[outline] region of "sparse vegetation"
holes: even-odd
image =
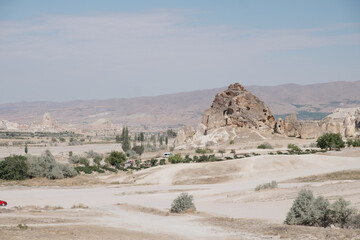
[[[345,144],[340,134],[338,132],[337,134],[333,133],[327,133],[317,139],[317,145],[319,148],[327,150],[340,149],[345,147]]]
[[[297,146],[293,144],[288,144],[288,147],[289,151],[288,149],[289,154],[301,154],[302,152],[301,148],[300,148]]]
[[[213,150],[208,148],[202,149],[203,148],[198,148],[194,151],[199,154],[204,154],[213,153]]]
[[[172,202],[170,212],[175,213],[179,213],[191,210],[194,211],[196,210],[195,206],[193,202],[193,196],[188,194],[189,193],[182,193]]]
[[[267,143],[264,143],[260,145],[256,148],[261,149],[273,149],[273,146],[271,144]]]
[[[75,204],[70,208],[72,209],[88,209],[89,207],[82,203],[78,204],[77,205]]]
[[[255,189],[255,191],[258,191],[266,189],[273,189],[278,187],[278,183],[276,181],[272,181],[272,182],[264,184],[258,185]]]
[[[321,196],[315,198],[310,190],[305,189],[300,191],[291,208],[286,217],[285,224],[294,225],[301,225],[312,226],[327,227],[333,225],[343,228],[353,224],[353,220],[357,218],[355,209],[350,207],[350,202],[346,201],[342,198],[338,198],[334,203],[330,204],[328,200]]]
[[[336,180],[360,180],[360,170],[343,170],[345,171],[340,171],[324,174],[318,175],[314,175],[306,177],[296,178],[292,180],[289,181],[292,182],[320,182]]]
[[[22,230],[27,230],[28,228],[28,227],[25,223],[23,224],[18,224],[17,227]]]

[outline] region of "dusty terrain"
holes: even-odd
[[[303,188],[311,189],[316,196],[321,195],[333,200],[340,196],[352,202],[353,206],[360,210],[360,180],[324,180],[317,182],[294,181],[294,178],[316,175],[349,169],[356,170],[360,169],[360,149],[347,149],[340,152],[329,152],[325,154],[277,156],[264,155],[241,159],[209,163],[195,163],[160,166],[128,174],[83,176],[65,180],[57,180],[51,185],[34,179],[32,184],[2,183],[0,189],[0,199],[8,200],[8,206],[0,208],[0,239],[360,239],[360,230],[321,228],[283,225],[286,214],[298,192]],[[196,212],[181,214],[170,214],[169,210],[171,201],[182,192],[188,192],[194,196]],[[279,183],[279,188],[257,192],[253,189],[258,185],[274,180]]]

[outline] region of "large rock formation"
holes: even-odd
[[[204,111],[202,123],[200,123],[195,131],[192,127],[184,126],[178,133],[175,142],[175,147],[186,143],[194,145],[203,145],[207,143],[215,144],[232,140],[242,134],[247,134],[257,138],[262,138],[262,136],[251,131],[261,130],[270,133],[274,131],[275,123],[275,119],[270,110],[261,100],[250,92],[244,89],[242,85],[236,83],[229,86],[227,90],[217,94],[210,108]],[[246,132],[240,130],[242,129]]]
[[[273,130],[275,123],[275,119],[270,110],[261,100],[250,92],[244,89],[242,85],[236,83],[229,86],[227,90],[217,94],[210,109],[206,110],[204,114],[202,123],[206,126],[207,132],[221,127],[230,126],[234,126],[243,128],[247,128]]]

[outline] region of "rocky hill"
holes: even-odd
[[[151,97],[144,97],[125,99],[91,100],[60,102],[25,102],[0,104],[0,119],[2,119],[22,124],[30,124],[35,121],[41,123],[44,112],[49,112],[53,118],[57,120],[58,124],[91,124],[101,119],[104,121],[108,120],[115,124],[125,124],[131,126],[139,126],[145,129],[153,127],[157,128],[176,127],[184,125],[189,125],[196,126],[201,120],[203,115],[204,109],[207,109],[214,96],[225,89],[226,87],[214,89],[204,90]],[[354,82],[337,82],[306,85],[288,84],[276,86],[245,86],[247,90],[251,91],[254,95],[259,96],[272,111],[275,116],[293,113],[298,113],[298,119],[321,119],[336,108],[351,107],[358,107],[360,104],[360,81]]]

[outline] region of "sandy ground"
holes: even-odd
[[[324,154],[292,156],[276,156],[266,155],[214,163],[196,163],[160,166],[129,174],[102,176],[103,185],[72,186],[43,186],[33,187],[4,185],[0,187],[0,198],[8,201],[9,206],[0,208],[0,239],[360,239],[360,230],[351,230],[294,226],[286,226],[282,224],[291,205],[298,192],[304,188],[311,189],[316,196],[323,195],[333,200],[340,196],[351,201],[353,206],[360,210],[360,181],[338,181],[315,183],[287,183],[288,179],[348,169],[360,169],[360,149],[350,149],[342,151]],[[197,211],[192,213],[180,214],[169,214],[170,203],[182,192],[188,192],[193,195]],[[255,192],[254,187],[273,180],[279,182],[279,189]],[[20,229],[17,224],[27,224],[28,230]],[[73,206],[83,204],[86,208]]]

